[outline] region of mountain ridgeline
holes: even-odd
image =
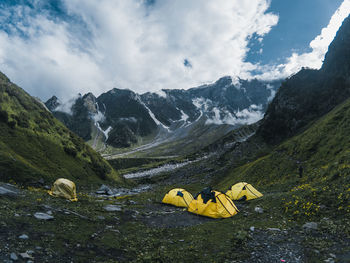
[[[64,177],[80,181],[87,183],[92,181],[96,181],[112,176],[119,180],[119,178],[109,164],[80,138],[68,129],[52,115],[45,105],[38,100],[32,97],[20,88],[14,84],[4,75],[0,72],[0,172],[0,176],[2,180],[14,180],[19,183],[35,183],[41,178],[46,182],[51,182],[57,178]]]
[[[91,145],[96,149],[96,140],[98,133],[102,135],[103,143],[116,148],[125,148],[134,145],[140,145],[151,142],[166,142],[182,140],[192,141],[194,136],[202,138],[208,144],[219,138],[229,131],[242,125],[252,123],[260,119],[279,86],[281,81],[264,82],[255,79],[248,81],[239,79],[235,82],[229,77],[223,77],[214,83],[187,90],[163,90],[157,93],[148,92],[141,95],[129,90],[124,90],[115,88],[96,97],[91,93],[81,96],[70,105],[70,112],[64,110],[65,106],[54,96],[45,103],[49,110],[70,129],[86,141],[90,141]],[[226,127],[219,131],[220,126]]]
[[[344,21],[335,38],[331,44],[325,58],[322,68],[319,70],[307,69],[303,69],[283,82],[274,99],[267,109],[263,122],[258,131],[258,133],[268,142],[276,143],[295,134],[310,123],[323,115],[345,100],[350,97],[350,18],[344,19]]]

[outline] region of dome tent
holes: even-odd
[[[249,200],[258,198],[263,196],[263,194],[261,193],[252,186],[252,185],[245,182],[239,182],[231,187],[226,193],[232,200]]]
[[[212,191],[210,187],[208,187],[201,191],[188,206],[188,212],[194,213],[200,215],[215,218],[226,218],[231,217],[238,213],[239,211],[230,198],[226,194],[216,191]]]
[[[188,206],[193,199],[193,196],[189,192],[184,189],[180,188],[176,188],[171,190],[163,197],[162,203],[169,204],[180,207],[188,207]]]
[[[55,181],[50,191],[47,192],[52,196],[57,197],[61,197],[67,199],[71,201],[77,201],[76,188],[76,187],[75,183],[67,179],[61,178]]]

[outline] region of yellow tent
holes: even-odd
[[[216,191],[212,191],[209,187],[200,192],[194,200],[189,204],[188,209],[189,212],[204,216],[215,218],[226,218],[231,217],[238,213],[239,211],[232,201],[228,196],[223,193]]]
[[[52,196],[65,198],[70,200],[71,201],[77,201],[76,188],[75,183],[67,179],[61,178],[55,181],[50,191],[47,192]]]
[[[263,196],[263,194],[261,193],[252,186],[252,185],[245,182],[241,182],[232,186],[231,189],[226,192],[226,196],[227,195],[233,200],[249,200],[258,198]]]
[[[193,196],[189,192],[184,189],[178,188],[176,188],[171,190],[163,197],[162,203],[170,204],[175,206],[182,207],[188,207],[189,203],[193,200]]]

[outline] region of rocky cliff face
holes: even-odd
[[[210,133],[210,137],[217,140],[216,132],[207,127],[225,125],[226,132],[243,124],[249,124],[261,119],[268,104],[273,97],[280,84],[280,81],[266,82],[255,80],[241,80],[233,81],[231,77],[223,77],[214,83],[187,90],[163,90],[157,93],[147,93],[140,95],[130,90],[114,89],[102,94],[97,98],[91,93],[79,97],[72,106],[70,114],[62,112],[63,107],[55,96],[45,103],[56,117],[62,121],[69,128],[87,141],[94,138],[90,137],[94,128],[104,135],[103,136],[106,144],[119,148],[129,147],[138,142],[141,138],[152,136],[159,139],[161,134],[162,140],[174,140],[188,136],[190,141],[193,134],[199,134]],[[219,131],[220,136],[224,135]]]
[[[350,16],[343,23],[329,49],[325,57],[324,64],[320,70],[304,69],[288,79],[284,82],[267,110],[260,128],[258,132],[266,141],[275,143],[293,135],[312,121],[327,113],[337,105],[342,102],[350,96]]]

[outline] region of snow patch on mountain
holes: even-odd
[[[192,102],[193,104],[196,108],[205,112],[208,111],[209,107],[213,106],[212,105],[212,101],[210,99],[206,99],[202,97],[197,98],[193,99],[192,98]]]
[[[186,127],[191,123],[188,121],[189,117],[184,111],[176,107],[177,110],[181,112],[181,118],[177,121],[182,121],[183,123],[180,128],[185,126]]]
[[[110,126],[105,130],[103,130],[100,126],[99,122],[95,122],[95,125],[98,129],[99,130],[103,133],[105,137],[105,141],[107,141],[109,133],[112,129],[112,127]]]
[[[123,117],[118,119],[121,121],[125,121],[135,123],[137,122],[137,119],[134,117],[129,117],[127,118]]]
[[[181,114],[182,114],[181,119],[182,120],[185,122],[188,122],[186,121],[190,118],[189,117],[183,110],[180,110]]]
[[[149,108],[141,99],[139,95],[137,95],[137,99],[139,103],[143,105],[148,112],[150,116],[156,124],[156,125],[160,126],[169,131],[170,131],[168,126],[165,125],[158,120],[153,113]]]

